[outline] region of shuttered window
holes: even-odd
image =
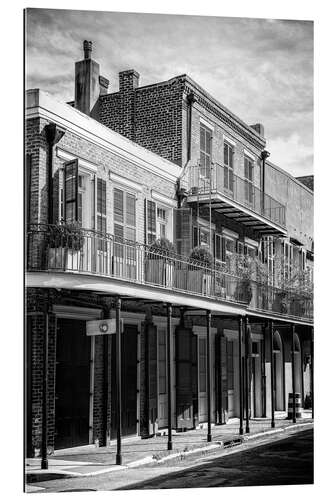
[[[146,200],[146,216],[147,220],[146,224],[147,230],[147,243],[149,244],[153,243],[156,239],[156,203],[150,200]]]
[[[107,230],[106,219],[106,183],[103,179],[97,178],[97,205],[96,209],[97,231],[105,235]],[[99,250],[106,251],[106,242],[100,241],[99,244]]]
[[[176,252],[187,257],[192,249],[192,213],[190,208],[180,208],[174,210],[175,232],[175,236],[174,240],[176,243]]]
[[[66,163],[64,167],[64,202],[65,214],[64,218],[66,223],[72,223],[78,221],[78,161],[77,159]]]
[[[206,178],[210,178],[211,156],[211,141],[212,135],[211,130],[204,126],[205,125],[200,125],[200,175]]]
[[[254,184],[253,186],[254,178],[254,165],[253,160],[245,156],[244,159],[244,166],[245,188],[245,200],[248,204],[252,205],[254,201]]]
[[[114,188],[114,233],[115,237],[131,241],[136,241],[136,198],[134,194],[126,192],[117,188]]]
[[[224,142],[224,189],[229,192],[233,193],[233,179],[234,181],[233,174],[234,176],[233,169],[233,157],[234,151],[233,146],[232,146],[226,142]]]

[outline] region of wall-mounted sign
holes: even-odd
[[[111,334],[115,334],[116,332],[116,319],[112,318],[114,319],[95,320],[91,320],[86,322],[86,334],[89,336],[100,335]],[[123,328],[123,322],[121,319],[121,331]]]

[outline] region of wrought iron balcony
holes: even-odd
[[[199,165],[193,165],[189,167],[188,176],[189,197],[188,201],[198,202],[205,204],[211,203],[212,208],[244,224],[264,232],[266,227],[267,232],[273,233],[270,226],[274,225],[277,233],[284,232],[286,224],[285,217],[285,206],[280,203],[257,187],[249,180],[241,178],[235,174],[228,168],[216,163],[211,168],[211,172],[203,170]],[[260,221],[256,216],[260,216]]]
[[[286,291],[236,275],[228,270],[215,266],[211,267],[183,256],[166,252],[140,243],[125,241],[108,234],[101,234],[91,230],[77,229],[73,231],[64,230],[64,226],[32,225],[27,232],[27,247],[26,266],[28,271],[43,271],[60,273],[76,273],[106,277],[118,280],[123,280],[198,296],[207,297],[219,301],[241,304],[248,309],[274,313],[279,315],[304,319],[311,319],[313,313],[312,294]]]

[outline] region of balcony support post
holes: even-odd
[[[271,424],[271,428],[275,428],[275,390],[274,371],[275,373],[274,365],[273,334],[273,322],[271,319],[269,323],[270,343],[270,351],[271,373]]]
[[[121,466],[122,462],[121,446],[122,434],[122,342],[121,321],[120,317],[121,309],[121,300],[118,295],[116,298],[116,358],[116,414],[117,440],[116,464]]]
[[[291,348],[292,368],[292,384],[293,400],[292,413],[292,417],[293,423],[296,423],[296,410],[295,389],[296,385],[295,374],[295,326],[296,325],[292,324],[291,329]]]
[[[243,435],[244,430],[243,429],[243,411],[244,413],[243,406],[243,365],[242,367],[243,361],[243,320],[241,316],[239,318],[238,331],[239,353],[239,425],[239,435]]]
[[[168,442],[167,449],[172,451],[172,410],[171,403],[172,405],[171,396],[171,346],[172,330],[171,326],[172,318],[172,308],[171,304],[167,304],[167,389],[168,411]]]
[[[212,315],[210,310],[206,310],[207,328],[206,347],[207,359],[207,363],[206,367],[207,373],[207,410],[208,414],[207,427],[207,442],[212,442],[211,425],[211,354],[210,352],[211,344],[210,340],[211,336],[211,319]]]
[[[48,301],[44,307],[44,321],[45,329],[44,333],[43,352],[43,388],[42,411],[42,432],[41,455],[42,455],[41,462],[41,469],[45,470],[48,469],[47,447],[48,439],[48,355],[49,333],[49,306]]]
[[[247,316],[245,316],[245,320],[244,324],[245,328],[245,409],[246,423],[245,432],[248,433],[250,432],[249,423],[249,350],[248,348],[250,331],[249,333],[249,321]]]

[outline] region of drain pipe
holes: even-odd
[[[266,160],[270,155],[270,154],[267,150],[263,150],[261,153],[262,166],[261,185],[261,210],[263,216],[265,209],[265,172]]]
[[[48,159],[47,176],[48,210],[48,224],[52,226],[53,222],[53,148],[61,139],[65,133],[65,129],[58,126],[52,122],[45,126],[45,136],[48,146]]]

